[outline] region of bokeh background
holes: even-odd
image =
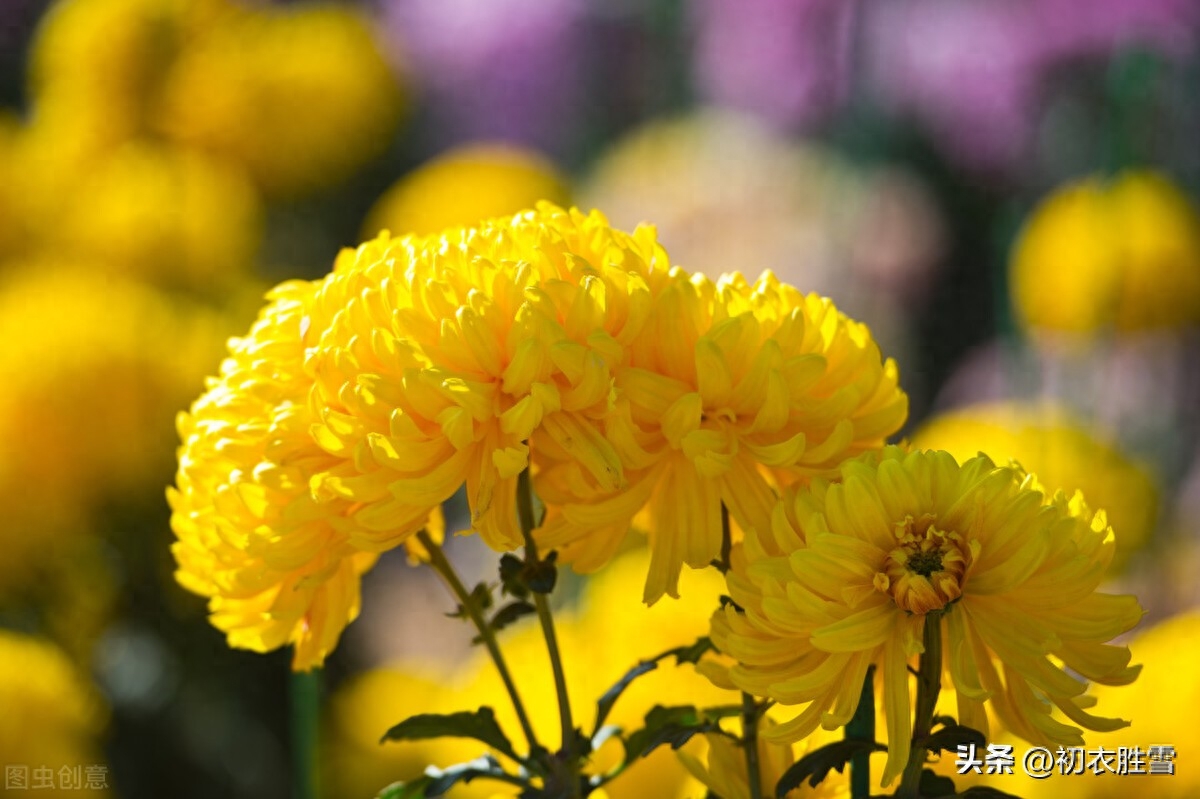
[[[377,744],[380,733],[409,712],[477,704],[495,692],[441,586],[393,552],[365,579],[363,611],[320,677],[292,678],[287,655],[232,651],[206,621],[204,603],[175,584],[164,490],[174,476],[175,419],[216,371],[227,338],[246,331],[268,286],[285,278],[322,276],[338,251],[380,231],[427,232],[525,208],[540,198],[602,209],[620,227],[652,220],[675,263],[710,274],[770,270],[869,323],[913,400],[907,435],[920,445],[1018,459],[1053,487],[1083,490],[1091,505],[1106,508],[1119,538],[1113,588],[1137,592],[1146,608],[1146,675],[1128,710],[1142,719],[1121,744],[1177,743],[1181,772],[1155,796],[1200,793],[1200,748],[1186,701],[1166,701],[1166,680],[1195,684],[1200,656],[1200,429],[1200,218],[1200,3],[1179,0],[875,0],[373,0],[339,3],[214,0],[4,0],[0,5],[0,765],[53,766],[56,785],[41,796],[80,796],[59,766],[100,766],[112,798],[293,797],[315,735],[323,796],[362,797],[431,763],[479,752]],[[718,588],[699,581],[684,601],[640,613],[628,562],[597,582],[567,581],[566,655],[591,666],[578,701],[585,704],[636,660],[700,635]],[[702,795],[667,756],[636,780],[614,785],[613,797]],[[486,579],[494,562],[474,538],[452,540],[448,549],[469,580]],[[702,683],[666,679],[643,700],[707,701]],[[1058,796],[1124,796],[1121,782],[1060,784]],[[524,630],[511,644],[545,669]]]

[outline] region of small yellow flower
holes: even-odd
[[[550,508],[540,539],[584,571],[600,568],[619,544],[635,517],[646,506],[653,557],[643,596],[651,604],[665,593],[675,596],[681,566],[704,567],[719,556],[722,540],[722,504],[742,530],[767,530],[776,500],[775,487],[829,473],[843,460],[880,445],[905,422],[908,397],[899,389],[896,363],[883,360],[868,328],[841,315],[831,301],[813,294],[806,296],[767,273],[751,285],[736,273],[713,283],[702,277],[674,282],[658,297],[643,333],[631,342],[628,361],[614,372],[617,407],[606,422],[606,432],[620,456],[629,487],[605,490],[573,468],[545,469],[538,487]]]
[[[1069,495],[1080,490],[1092,506],[1104,509],[1116,535],[1116,564],[1146,545],[1154,531],[1159,507],[1159,487],[1148,468],[1130,459],[1113,444],[1091,430],[1065,407],[1017,402],[967,406],[934,417],[913,434],[912,444],[919,449],[944,449],[961,462],[983,451],[997,464],[1015,460],[1052,492],[1061,489]]]
[[[103,765],[99,741],[108,714],[97,692],[78,671],[65,654],[47,641],[0,629],[0,743],[0,756],[6,766],[26,766],[27,787],[33,790],[32,770],[40,766],[52,766],[55,772],[54,787],[37,790],[36,795],[58,799],[79,795],[80,791],[59,785],[58,769],[64,766]],[[24,793],[19,786],[13,786],[13,793]],[[108,792],[91,792],[97,796],[107,796]]]
[[[1086,335],[1111,327],[1121,332],[1184,327],[1200,321],[1200,218],[1190,199],[1169,179],[1151,171],[1129,171],[1109,181],[1091,178],[1064,186],[1044,200],[1029,219],[1013,251],[1011,271],[1013,301],[1022,323],[1034,329]]]
[[[354,549],[346,532],[347,501],[316,501],[308,487],[313,475],[332,461],[308,436],[313,420],[306,401],[312,382],[302,369],[309,324],[321,324],[320,309],[312,305],[319,284],[295,281],[278,286],[269,296],[272,301],[245,338],[230,340],[230,354],[206,391],[178,421],[181,440],[177,486],[168,490],[173,528],[179,540],[173,545],[181,585],[210,599],[211,623],[226,633],[231,646],[263,652],[291,643],[295,647],[293,667],[300,670],[320,665],[335,645],[343,628],[359,614],[359,576],[373,565],[377,554]]]
[[[984,455],[959,464],[946,452],[912,452],[890,447],[842,465],[838,483],[816,480],[807,488],[794,491],[776,509],[771,527],[749,537],[735,551],[728,583],[732,598],[745,612],[729,607],[713,616],[712,636],[719,649],[739,661],[729,675],[741,689],[788,704],[807,704],[800,715],[765,734],[775,739],[794,740],[850,721],[869,665],[878,666],[890,748],[883,784],[899,775],[908,759],[911,730],[910,664],[920,651],[929,613],[941,627],[960,723],[987,732],[986,701],[1010,731],[1037,745],[1081,745],[1081,730],[1050,715],[1056,707],[1069,721],[1093,730],[1112,731],[1128,723],[1094,716],[1080,707],[1085,683],[1063,669],[1102,684],[1128,684],[1140,669],[1128,666],[1129,649],[1105,643],[1136,625],[1142,612],[1134,597],[1095,593],[1114,552],[1113,536],[1102,511],[1092,515],[1078,494],[1070,501],[1060,492],[1049,498],[1017,467],[997,467]]]
[[[404,95],[362,15],[331,3],[311,3],[288,8],[254,9],[236,5],[234,12],[220,15],[179,53],[170,70],[162,77],[161,101],[152,124],[173,140],[190,144],[241,164],[265,191],[277,196],[299,194],[343,179],[386,149],[403,107]]]
[[[569,200],[566,179],[550,162],[536,152],[505,144],[480,143],[458,147],[444,153],[401,178],[380,198],[369,213],[364,233],[372,237],[385,228],[396,234],[432,234],[451,227],[474,225],[486,219],[514,214],[543,200],[565,206]]]
[[[536,210],[427,238],[377,239],[358,248],[354,269],[331,278],[314,302],[330,309],[331,324],[312,327],[318,337],[307,366],[317,379],[311,402],[317,421],[312,435],[334,462],[313,478],[314,494],[354,504],[352,540],[363,549],[388,547],[420,525],[429,508],[445,500],[465,483],[475,528],[492,548],[509,551],[523,543],[515,509],[517,477],[529,462],[530,450],[567,463],[607,490],[618,491],[624,478],[614,444],[605,438],[601,423],[612,404],[612,368],[625,358],[629,344],[645,324],[652,297],[672,281],[687,280],[668,271],[666,255],[646,227],[630,235],[612,229],[598,212],[587,216],[543,203]]]

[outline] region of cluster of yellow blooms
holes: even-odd
[[[869,667],[876,666],[891,743],[885,784],[905,769],[911,733],[910,671],[932,624],[946,630],[946,658],[963,724],[987,731],[986,701],[1010,731],[1034,742],[1078,743],[1080,726],[1108,731],[1124,724],[1085,712],[1082,683],[1063,669],[1107,685],[1132,681],[1128,649],[1106,644],[1141,618],[1136,600],[1095,593],[1115,548],[1105,515],[983,455],[958,464],[950,454],[884,447],[908,416],[895,364],[883,359],[867,328],[841,315],[828,299],[801,293],[766,273],[752,284],[736,272],[714,281],[673,266],[649,226],[624,234],[602,217],[543,203],[533,210],[432,236],[381,237],[342,254],[326,279],[280,285],[249,335],[234,341],[220,374],[181,420],[178,487],[170,491],[180,583],[209,598],[214,621],[234,645],[262,651],[292,642],[297,669],[319,666],[358,609],[358,580],[377,555],[433,524],[441,503],[465,486],[473,530],[495,550],[512,551],[525,542],[518,520],[518,481],[527,470],[546,511],[532,537],[583,572],[598,570],[612,560],[632,528],[646,532],[650,552],[642,599],[676,596],[683,565],[701,569],[729,553],[728,604],[711,620],[712,640],[735,663],[721,679],[748,693],[805,709],[798,717],[763,727],[766,742],[789,742],[850,721]],[[709,785],[732,785],[720,742],[709,756]]]

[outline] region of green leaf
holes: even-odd
[[[384,788],[377,794],[376,799],[424,799],[426,795],[426,789],[432,780],[427,775],[416,780],[408,782],[396,782]]]
[[[553,591],[557,580],[557,552],[551,551],[542,559],[531,562],[520,559],[510,553],[502,556],[499,566],[500,579],[504,593],[519,599],[526,599],[531,591],[542,594],[548,594]]]
[[[968,789],[962,793],[958,795],[962,799],[1021,799],[1015,795],[1003,792],[995,788],[984,786],[977,786]]]
[[[953,797],[957,791],[952,779],[937,774],[930,769],[926,768],[922,771],[919,783],[919,793],[924,797]]]
[[[482,613],[490,609],[493,603],[492,587],[485,583],[481,582],[474,587],[467,598],[471,605]],[[460,603],[455,612],[445,614],[449,618],[470,619],[466,608]]]
[[[744,613],[744,609],[740,606],[728,595],[720,595],[719,599],[720,607],[722,610],[728,606],[733,607],[736,612],[740,613]]]
[[[986,749],[986,738],[981,732],[965,726],[954,723],[942,727],[925,738],[923,745],[932,752],[939,752],[943,750],[954,752],[959,745],[974,744],[977,749]]]
[[[536,612],[535,606],[524,600],[516,600],[500,608],[488,623],[489,630],[497,631],[502,630],[521,618]],[[476,635],[472,640],[472,644],[479,644],[483,642],[482,636]]]
[[[388,741],[419,740],[447,737],[468,738],[478,740],[519,762],[523,762],[495,720],[494,711],[485,705],[474,712],[467,711],[448,714],[421,714],[415,715],[394,726],[383,735],[381,743]]]
[[[597,704],[597,715],[593,730],[593,736],[600,730],[620,695],[637,678],[656,669],[660,661],[671,656],[675,656],[677,665],[683,663],[696,663],[706,652],[715,649],[709,637],[701,637],[692,644],[668,650],[650,659],[639,663],[633,667],[601,696]]]
[[[676,706],[666,707],[657,705],[645,715],[645,726],[631,734],[625,741],[627,763],[645,756],[661,745],[668,744],[674,749],[680,748],[696,734],[719,730],[717,722],[707,717],[693,706]]]
[[[807,754],[786,770],[776,785],[776,797],[781,799],[790,791],[799,787],[807,777],[810,785],[815,787],[824,779],[831,770],[843,771],[847,763],[857,754],[865,752],[886,751],[886,747],[874,741],[852,740],[843,740],[826,745]]]
[[[430,780],[425,790],[424,797],[440,797],[459,782],[468,783],[478,777],[491,778],[515,784],[524,784],[521,780],[505,772],[498,761],[488,753],[475,760],[442,769],[427,769],[427,778]]]

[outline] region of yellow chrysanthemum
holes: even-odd
[[[1081,774],[1053,774],[1045,779],[1029,779],[1017,768],[1014,774],[1001,777],[979,777],[978,781],[1028,799],[1123,799],[1130,796],[1152,795],[1157,799],[1190,799],[1200,794],[1200,771],[1190,767],[1200,756],[1200,738],[1194,726],[1195,709],[1200,706],[1200,684],[1194,677],[1200,645],[1200,611],[1193,610],[1162,621],[1135,636],[1129,644],[1146,663],[1143,677],[1131,687],[1115,690],[1108,686],[1099,685],[1090,693],[1109,710],[1133,719],[1126,730],[1088,735],[1087,750],[1091,752],[1102,748],[1113,754],[1112,769],[1116,769],[1116,753],[1119,748],[1140,749],[1142,761],[1137,767],[1146,772],[1150,766],[1147,759],[1150,746],[1168,745],[1174,748],[1174,775],[1129,774],[1119,775],[1103,765],[1098,775],[1087,769]]]
[[[227,322],[222,315],[133,283],[106,277],[97,270],[71,269],[52,263],[17,263],[0,283],[0,333],[7,342],[0,354],[0,378],[5,388],[0,397],[0,536],[5,554],[0,560],[0,583],[29,574],[31,563],[54,557],[54,542],[89,528],[86,519],[98,505],[125,491],[142,489],[170,470],[173,413],[203,380],[203,364],[219,353]]]
[[[912,443],[915,448],[946,450],[961,462],[983,451],[997,464],[1015,460],[1050,491],[1082,492],[1091,504],[1104,509],[1116,534],[1116,559],[1120,561],[1143,546],[1154,531],[1159,506],[1159,489],[1149,470],[1126,457],[1116,446],[1094,433],[1064,407],[1031,403],[1009,402],[963,407],[940,415],[925,423],[913,436]]]
[[[32,773],[35,768],[49,766],[54,769],[54,788],[41,788],[35,795],[60,799],[79,795],[80,790],[61,786],[58,776],[60,768],[80,769],[89,766],[104,766],[98,739],[105,725],[107,713],[96,691],[76,669],[67,656],[49,642],[0,629],[0,744],[0,758],[6,766],[26,766],[27,786],[32,793]],[[96,796],[107,796],[109,792],[97,790],[88,792]],[[26,793],[14,784],[13,793]]]
[[[415,713],[472,710],[484,705],[494,708],[499,723],[519,752],[525,749],[520,727],[495,668],[479,649],[464,667],[450,674],[412,666],[396,666],[370,672],[348,684],[333,697],[326,777],[331,796],[367,795],[392,781],[415,779],[429,765],[443,767],[477,757],[486,749],[482,743],[453,739],[379,744],[380,737],[390,726]],[[556,624],[569,692],[577,723],[589,731],[598,698],[640,660],[691,643],[706,632],[707,620],[724,586],[719,574],[712,570],[685,575],[683,599],[646,609],[637,596],[648,563],[645,549],[622,554],[609,568],[586,583],[577,612],[556,614]],[[558,748],[560,733],[557,701],[545,643],[537,624],[530,620],[501,633],[501,647],[540,741],[552,749]],[[621,696],[606,722],[630,732],[642,726],[642,718],[655,704],[709,707],[730,704],[737,696],[714,687],[690,665],[677,666],[669,658],[656,670],[637,679]],[[691,799],[704,790],[688,774],[668,746],[661,748],[605,786],[611,799]],[[515,796],[518,789],[482,779],[452,788],[449,797]],[[619,741],[611,738],[584,765],[588,774],[606,773],[618,764],[622,748]]]
[[[566,180],[552,164],[536,152],[505,144],[481,143],[459,147],[442,154],[400,179],[378,201],[368,214],[364,235],[373,236],[385,228],[396,234],[432,234],[447,228],[475,224],[485,219],[514,214],[543,200],[565,206],[569,200]]]
[[[337,463],[314,477],[314,493],[354,503],[352,540],[364,549],[385,549],[417,527],[429,510],[466,484],[473,526],[494,549],[510,550],[523,543],[516,512],[517,475],[528,465],[530,449],[571,463],[606,490],[617,491],[622,485],[621,462],[599,423],[611,408],[612,371],[644,324],[653,298],[665,285],[686,282],[686,274],[668,272],[667,257],[647,227],[630,235],[611,229],[599,212],[587,216],[543,203],[536,210],[427,238],[378,239],[359,248],[356,268],[330,280],[315,302],[330,307],[333,323],[322,330],[308,365],[318,380],[311,401],[318,420],[312,436]]]
[[[722,543],[722,504],[742,530],[767,529],[777,498],[772,484],[786,484],[828,473],[846,458],[879,446],[905,422],[908,398],[899,388],[895,362],[883,361],[867,327],[842,316],[827,298],[803,294],[767,273],[750,285],[738,273],[714,283],[700,277],[674,283],[657,299],[645,330],[631,342],[628,362],[614,371],[618,408],[606,421],[606,433],[622,459],[628,486],[606,490],[569,462],[545,469],[538,489],[550,508],[540,539],[584,571],[601,567],[645,505],[653,557],[643,596],[650,603],[667,593],[674,596],[681,566],[703,567],[718,557]]]
[[[374,39],[367,21],[350,9],[327,3],[310,3],[287,8],[262,9],[240,8],[237,13],[220,16],[204,33],[184,48],[163,80],[161,105],[155,125],[171,138],[205,149],[243,165],[265,191],[278,195],[292,195],[337,182],[386,149],[403,105],[403,94]]]
[[[802,714],[766,734],[789,741],[850,721],[869,665],[877,664],[890,745],[884,785],[899,775],[908,759],[911,733],[910,662],[920,651],[929,613],[941,627],[960,723],[987,732],[986,701],[1012,733],[1037,744],[1081,745],[1081,730],[1051,716],[1055,707],[1072,722],[1093,730],[1112,731],[1128,723],[1087,714],[1078,703],[1086,684],[1062,669],[1103,684],[1125,684],[1137,677],[1127,648],[1104,643],[1136,625],[1142,613],[1134,597],[1095,593],[1113,554],[1115,541],[1102,511],[1092,514],[1079,497],[1047,496],[1017,467],[997,467],[984,455],[958,465],[948,453],[888,449],[842,464],[839,483],[820,480],[790,494],[775,510],[772,526],[746,538],[734,554],[728,589],[743,612],[729,607],[713,616],[712,633],[716,646],[739,661],[729,674],[741,689],[788,704],[807,704]]]
[[[1019,318],[1031,328],[1074,334],[1090,334],[1108,326],[1120,331],[1172,328],[1194,325],[1200,318],[1200,218],[1190,199],[1166,177],[1149,171],[1130,171],[1108,181],[1093,178],[1066,185],[1046,199],[1032,214],[1014,249],[1011,266],[1012,296]]]
[[[172,512],[171,524],[179,540],[173,546],[181,585],[210,599],[211,622],[227,634],[229,645],[263,652],[290,643],[295,647],[293,667],[304,670],[320,664],[334,647],[344,627],[358,615],[360,575],[372,566],[377,555],[354,549],[345,531],[349,502],[333,500],[317,502],[309,488],[310,479],[332,461],[308,436],[313,419],[306,402],[312,382],[302,368],[310,325],[322,323],[321,309],[313,304],[319,284],[295,281],[279,285],[268,297],[272,300],[246,337],[232,340],[219,377],[210,379],[208,390],[177,422],[181,439],[177,487],[167,490]]]
[[[704,761],[687,751],[679,751],[678,756],[689,772],[721,799],[751,799],[751,795],[745,751],[736,741],[725,735],[709,733],[704,736],[708,746]],[[818,745],[812,738],[800,746],[775,742],[762,735],[762,731],[773,729],[777,724],[769,718],[764,718],[760,726],[760,734],[757,741],[761,786],[759,795],[763,797],[776,797],[776,784],[786,771],[796,760]],[[845,799],[850,795],[846,773],[831,773],[820,783],[814,787],[805,782],[785,795],[785,799]]]

